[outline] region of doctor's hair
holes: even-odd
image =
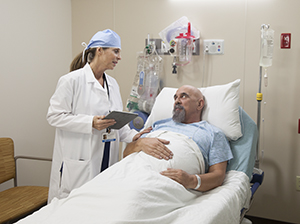
[[[73,60],[70,65],[70,72],[71,72],[78,69],[83,68],[85,66],[86,62],[91,63],[95,56],[95,55],[97,48],[91,48],[87,50],[86,49],[84,56],[84,61],[82,61],[82,53],[79,53]],[[109,49],[106,47],[102,47],[103,50]]]

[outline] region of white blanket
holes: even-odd
[[[240,172],[232,171],[227,174],[223,186],[217,188],[205,193],[185,189],[182,185],[160,174],[159,172],[168,168],[173,168],[182,169],[191,174],[200,173],[204,172],[204,163],[202,155],[195,142],[185,136],[171,132],[154,132],[150,137],[158,137],[170,140],[171,143],[167,146],[174,152],[174,158],[168,161],[164,160],[159,160],[142,152],[132,154],[103,172],[103,173],[81,187],[72,191],[68,198],[60,200],[55,199],[48,205],[32,215],[18,222],[22,224],[27,223],[33,224],[62,223],[82,224],[83,223],[118,223],[122,224],[129,223],[149,223],[153,224],[172,223],[214,223],[230,224],[239,223],[240,211],[245,205],[249,203],[250,189],[248,178],[244,173]]]

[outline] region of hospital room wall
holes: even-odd
[[[194,26],[201,31],[200,48],[200,56],[194,56],[190,65],[179,68],[177,76],[172,75],[172,57],[163,55],[164,65],[161,77],[164,86],[178,87],[184,84],[191,84],[199,87],[227,83],[236,79],[241,79],[240,96],[240,104],[256,122],[257,109],[256,94],[258,90],[259,80],[260,28],[263,23],[270,24],[275,31],[273,66],[268,69],[269,82],[268,87],[262,87],[264,98],[262,105],[262,116],[264,120],[261,126],[261,138],[260,145],[261,167],[265,172],[265,180],[257,195],[249,214],[254,216],[295,223],[300,223],[300,216],[298,210],[300,206],[300,192],[295,191],[295,177],[300,174],[300,137],[297,132],[297,121],[300,115],[300,106],[297,99],[300,94],[298,86],[300,82],[299,71],[299,61],[300,43],[298,42],[300,33],[298,22],[300,18],[298,11],[300,4],[299,0],[199,0],[195,1],[189,0],[90,0],[83,1],[77,0],[72,0],[72,23],[73,57],[82,50],[81,41],[87,42],[96,31],[112,27],[122,38],[122,59],[114,71],[108,71],[119,83],[124,105],[129,94],[136,71],[136,52],[143,50],[148,33],[151,38],[159,38],[158,33],[182,16],[187,16]],[[205,69],[203,65],[203,39],[225,39],[225,55],[205,56]],[[292,33],[292,40],[291,49],[280,49],[280,34],[285,32]],[[263,157],[261,151],[265,151]]]
[[[1,107],[0,114],[0,137],[10,137],[14,140],[15,148],[15,155],[34,156],[52,158],[55,129],[49,125],[46,120],[46,116],[49,104],[49,100],[55,89],[59,77],[68,72],[71,59],[72,61],[71,36],[71,0],[25,0],[27,1],[13,0],[8,1],[0,0],[0,25],[1,29],[0,42],[1,55],[0,90]],[[36,185],[49,186],[49,181],[50,169],[51,163],[43,161],[36,162],[31,160],[18,160],[18,185]],[[0,186],[0,191],[13,186],[12,180]]]

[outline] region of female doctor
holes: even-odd
[[[59,199],[67,197],[72,189],[79,187],[100,173],[102,164],[105,144],[102,142],[103,138],[103,134],[110,131],[106,129],[116,122],[112,119],[102,120],[108,113],[115,110],[122,111],[123,107],[118,84],[115,79],[105,73],[107,69],[114,69],[121,57],[120,53],[121,49],[121,41],[119,36],[113,31],[108,29],[99,32],[94,35],[82,53],[74,59],[71,65],[71,72],[61,77],[58,82],[55,92],[50,100],[50,105],[48,110],[47,119],[50,125],[56,127],[55,139],[48,200],[49,204],[54,197]],[[127,125],[119,130],[111,130],[109,134],[111,139],[117,139],[110,142],[109,165],[116,163],[119,158],[119,141],[130,142],[139,138],[141,134],[129,129]]]

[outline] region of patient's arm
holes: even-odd
[[[169,144],[169,141],[163,139],[155,138],[139,138],[139,139],[128,144],[123,153],[124,158],[132,153],[142,151],[159,159],[165,159],[167,160],[172,158],[173,157],[173,153],[165,146],[165,144]]]
[[[221,186],[224,180],[226,171],[227,163],[227,161],[210,166],[208,173],[203,174],[199,175],[201,179],[201,186],[196,190],[201,191],[207,191],[219,186]],[[189,189],[194,189],[197,185],[198,182],[196,176],[179,169],[169,169],[165,171],[160,172],[162,173],[161,174],[170,178],[176,181],[184,186],[185,188]]]

